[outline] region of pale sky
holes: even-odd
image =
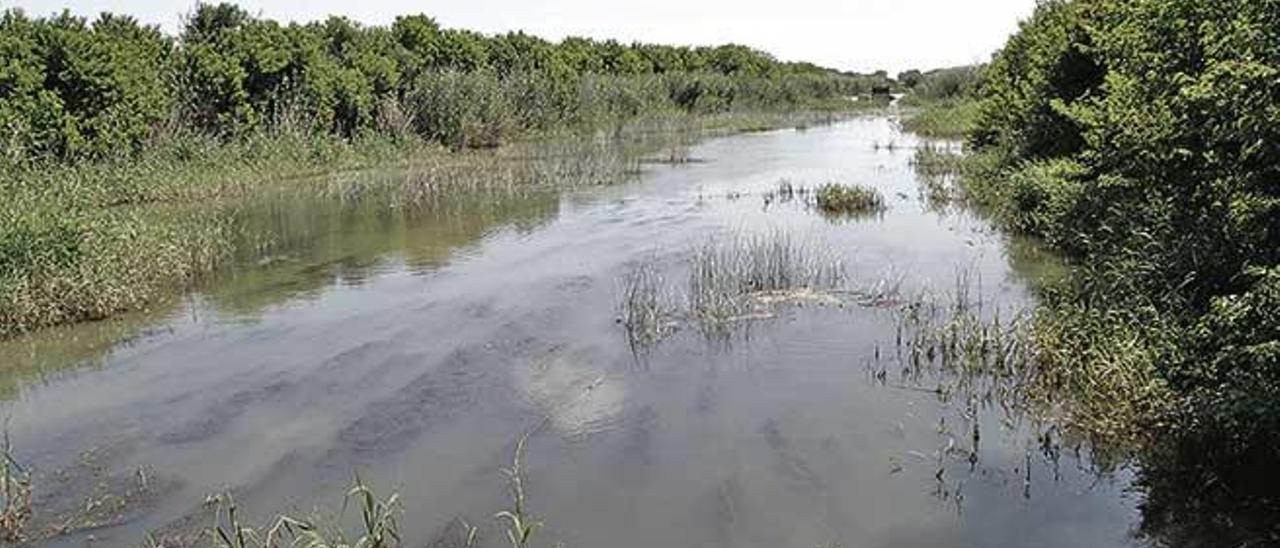
[[[253,13],[279,20],[310,21],[336,13],[367,24],[387,24],[400,14],[427,13],[448,27],[465,28],[489,33],[522,30],[554,41],[569,35],[671,44],[706,45],[734,42],[765,50],[784,60],[803,60],[834,68],[863,71],[886,69],[892,74],[908,68],[933,68],[985,61],[1033,10],[1037,0],[644,0],[433,0],[414,2],[403,0],[238,0],[238,4]],[[20,7],[32,15],[45,15],[65,9],[89,17],[103,11],[131,14],[145,23],[157,24],[172,34],[178,29],[181,14],[190,10],[194,3],[155,0],[0,0],[0,7]]]

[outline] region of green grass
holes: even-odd
[[[381,498],[357,476],[342,501],[342,509],[337,516],[330,517],[317,515],[307,518],[299,518],[282,515],[268,526],[259,528],[244,523],[238,513],[238,509],[231,493],[219,495],[215,498],[214,524],[203,533],[210,545],[219,548],[272,548],[295,547],[322,548],[389,548],[400,545],[399,526],[402,511],[399,493],[394,493],[386,498]],[[347,509],[353,506],[358,509],[360,527],[350,532],[342,526]],[[153,538],[152,544],[161,544]]]
[[[877,189],[865,186],[828,183],[818,188],[814,194],[814,203],[819,210],[826,214],[837,215],[849,215],[872,214],[884,211],[887,207],[884,196]]]
[[[337,515],[328,516],[316,513],[305,519],[282,514],[264,527],[256,527],[245,523],[239,514],[233,497],[230,493],[214,496],[214,522],[201,536],[218,548],[390,548],[403,545],[400,534],[403,511],[400,493],[393,493],[385,498],[379,496],[375,490],[356,476],[352,485],[343,498],[341,509]],[[501,469],[509,487],[510,507],[493,514],[512,548],[527,548],[544,524],[531,514],[524,484],[523,462],[527,433],[517,443],[511,466]],[[463,529],[462,547],[469,548],[476,545],[480,538],[480,528],[461,522]],[[358,515],[357,526],[353,528],[346,526],[348,509],[354,509]],[[158,539],[150,538],[151,545],[163,545]]]
[[[637,264],[622,280],[619,299],[620,319],[631,343],[653,344],[677,328],[682,320],[693,323],[707,333],[722,334],[730,327],[741,322],[771,317],[772,306],[793,302],[841,302],[832,294],[844,288],[846,277],[843,263],[829,250],[810,242],[800,241],[782,231],[763,235],[734,234],[710,238],[693,249],[687,260],[687,276],[684,287],[678,289],[667,286],[654,259]],[[682,294],[682,302],[677,303],[675,297]]]
[[[952,139],[963,139],[975,128],[979,107],[977,101],[969,99],[948,99],[939,101],[923,102],[920,106],[910,107],[902,122],[903,129],[924,137]]]
[[[377,141],[348,143],[324,138],[298,139],[261,137],[232,145],[218,145],[209,141],[189,140],[151,151],[136,161],[48,167],[8,173],[0,182],[6,201],[0,208],[0,338],[49,326],[105,318],[123,311],[141,308],[161,295],[201,278],[231,256],[236,222],[227,199],[244,196],[260,185],[326,171],[355,169],[431,151],[425,146]]]

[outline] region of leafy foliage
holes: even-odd
[[[908,70],[898,75],[897,82],[908,90],[910,99],[916,101],[950,100],[964,98],[972,94],[977,90],[980,67],[969,65],[932,70],[923,72],[917,70]]]
[[[1013,227],[1042,235],[1100,270],[1122,271],[1137,280],[1123,300],[1151,300],[1201,334],[1197,347],[1224,345],[1235,336],[1227,320],[1206,320],[1224,314],[1225,302],[1252,303],[1266,295],[1265,277],[1249,273],[1275,268],[1280,256],[1280,151],[1274,144],[1280,136],[1280,1],[1181,2],[1082,1],[1044,3],[985,71],[983,105],[974,144],[1006,156],[1005,175],[987,193]],[[1168,356],[1169,379],[1182,379],[1178,356]]]
[[[1096,317],[1127,317],[1111,311],[1152,310],[1163,329],[1146,331],[1136,345],[1155,354],[1151,365],[1173,392],[1173,404],[1149,419],[1172,428],[1173,455],[1199,454],[1200,463],[1274,462],[1280,430],[1280,315],[1280,146],[1280,2],[1273,0],[1058,0],[1043,3],[983,72],[979,121],[970,139],[984,157],[999,159],[988,172],[970,179],[971,190],[1015,228],[1040,235],[1071,254],[1081,266],[1071,304]],[[1179,463],[1178,481],[1205,481],[1204,466],[1189,466],[1181,457],[1168,459]],[[1259,540],[1246,531],[1229,533],[1243,545]],[[1250,480],[1217,470],[1213,481]],[[1092,328],[1101,331],[1125,327],[1105,322]],[[1216,448],[1211,455],[1193,448],[1207,444]],[[1275,500],[1261,505],[1275,511]]]
[[[18,162],[38,155],[65,158],[106,157],[138,150],[150,135],[154,125],[166,117],[173,97],[165,68],[170,62],[174,43],[155,29],[141,26],[129,17],[104,14],[92,24],[66,13],[48,19],[32,20],[15,10],[0,14],[0,129],[5,159]]]
[[[0,13],[0,141],[7,165],[127,156],[154,142],[186,131],[237,139],[262,130],[334,134],[348,139],[362,133],[393,133],[410,128],[421,137],[460,146],[490,146],[516,129],[538,129],[600,116],[610,119],[648,109],[671,108],[709,112],[765,106],[790,106],[866,91],[882,78],[842,74],[806,63],[780,63],[768,54],[738,45],[692,48],[571,38],[555,43],[521,33],[488,36],[460,29],[446,29],[426,15],[402,16],[388,27],[364,26],[339,16],[308,24],[285,24],[255,17],[233,4],[197,4],[177,38],[171,38],[128,17],[105,14],[93,22],[67,14],[35,19],[14,8]],[[473,91],[485,103],[475,107],[464,103]],[[598,107],[599,93],[609,94],[607,108]],[[493,127],[500,115],[513,127]]]

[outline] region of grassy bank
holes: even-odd
[[[169,148],[152,150],[130,161],[57,166],[12,173],[0,183],[8,200],[0,210],[0,263],[0,335],[12,335],[40,327],[101,318],[145,305],[162,293],[198,279],[232,254],[235,232],[233,208],[226,199],[248,193],[253,186],[329,170],[357,168],[392,159],[432,153],[429,147],[388,141],[351,143],[320,139],[267,135],[233,144],[193,141]]]
[[[903,129],[924,137],[946,139],[963,139],[973,130],[977,122],[978,102],[970,98],[961,97],[930,101],[921,101],[915,104],[907,104],[902,123]]]
[[[982,66],[960,66],[923,72],[910,70],[899,75],[898,79],[908,92],[901,102],[903,109],[902,129],[924,137],[944,139],[964,139],[975,127],[978,115],[978,102],[975,94],[979,86]]]

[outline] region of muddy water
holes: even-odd
[[[533,544],[579,546],[1127,546],[1138,518],[1128,472],[1096,473],[1087,456],[1043,450],[1037,427],[989,408],[977,414],[917,387],[878,382],[867,366],[895,345],[895,312],[884,307],[791,306],[715,341],[687,328],[637,355],[617,323],[619,280],[639,261],[655,261],[677,281],[689,249],[716,234],[787,232],[838,252],[854,283],[892,280],[904,293],[948,295],[960,280],[991,309],[1013,310],[1028,304],[1034,283],[1055,270],[1030,243],[1011,240],[971,213],[927,205],[909,163],[915,140],[881,117],[823,127],[722,137],[694,147],[687,165],[650,165],[635,183],[584,190],[461,194],[410,212],[286,193],[244,213],[250,233],[269,234],[258,256],[168,307],[132,318],[53,331],[5,344],[10,423],[18,453],[37,469],[37,504],[67,520],[53,545],[133,545],[151,531],[175,535],[208,525],[207,494],[231,490],[245,516],[334,510],[354,471],[384,493],[399,491],[404,504],[403,534],[409,546],[456,546],[459,518],[480,526],[480,545],[507,543],[492,515],[511,506],[503,473],[522,434],[531,432],[523,465],[529,512],[546,523]],[[801,187],[836,181],[876,186],[889,201],[883,216],[841,220],[818,216],[801,202],[766,197],[785,179]],[[982,429],[981,447],[971,448],[972,420]],[[395,178],[395,172],[342,176]]]

